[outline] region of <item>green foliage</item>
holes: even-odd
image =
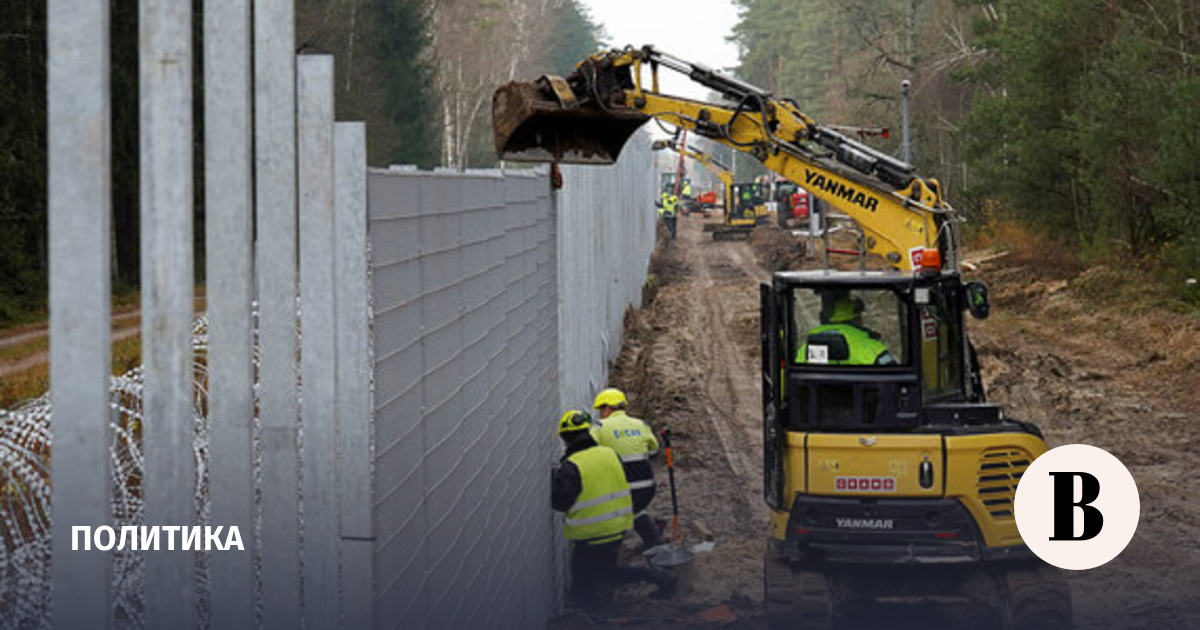
[[[45,148],[45,61],[44,0],[10,0],[0,12],[0,110],[3,114],[0,118],[0,328],[19,323],[44,310],[47,272],[45,197],[46,175]]]
[[[733,29],[733,38],[742,52],[738,73],[746,81],[763,87],[778,95],[785,95],[797,100],[804,111],[814,116],[823,116],[828,110],[827,98],[830,81],[829,72],[833,68],[835,52],[829,40],[836,9],[834,4],[825,0],[734,0],[740,9],[741,20]]]
[[[1080,177],[1079,121],[1071,115],[1080,96],[1075,87],[1084,73],[1085,51],[1098,26],[1094,13],[1079,10],[1084,3],[1073,0],[1050,0],[1021,7],[1004,6],[1001,19],[981,36],[981,44],[992,50],[992,56],[979,69],[975,79],[983,94],[977,98],[962,127],[966,157],[982,177],[975,177],[972,192],[1001,199],[1008,208],[1021,208],[1025,218],[1052,231],[1090,235],[1089,219],[1083,208],[1088,202]]]
[[[586,8],[574,0],[569,0],[551,9],[553,27],[547,44],[549,64],[555,74],[565,76],[571,72],[579,61],[601,49],[603,36],[602,29],[593,20]]]
[[[1181,0],[1114,2],[1101,6],[1082,0],[1012,0],[999,4],[998,19],[979,23],[980,42],[992,52],[989,60],[966,78],[982,91],[963,126],[968,161],[987,177],[976,179],[975,193],[996,199],[1016,217],[1042,226],[1098,255],[1115,254],[1150,263],[1161,259],[1182,271],[1200,263],[1195,204],[1200,163],[1197,141],[1195,55],[1199,46],[1194,34],[1200,3]]]
[[[1169,266],[1175,280],[1200,274],[1200,137],[1198,60],[1200,51],[1200,0],[877,0],[735,0],[742,12],[733,37],[742,50],[740,76],[782,95],[798,97],[802,109],[825,123],[899,127],[893,86],[901,78],[911,78],[915,163],[922,174],[940,178],[953,203],[970,217],[988,219],[996,214],[1017,219],[1088,258],[1117,258],[1147,267]],[[890,152],[896,139],[872,143]]]
[[[965,91],[949,77],[970,61],[970,51],[964,52],[956,39],[959,33],[969,30],[967,13],[957,9],[951,0],[736,0],[741,10],[741,20],[731,36],[742,52],[738,76],[778,95],[795,99],[802,110],[822,124],[889,129],[891,137],[869,136],[863,139],[880,150],[900,155],[900,82],[911,80],[911,124],[915,161],[922,172],[935,173],[946,190],[961,191],[966,172],[958,166],[958,145],[951,122],[959,119],[966,100]]]
[[[1150,173],[1168,191],[1161,205],[1162,221],[1166,228],[1164,239],[1164,251],[1167,261],[1184,277],[1200,277],[1200,120],[1197,116],[1196,104],[1200,102],[1200,77],[1188,76],[1176,81],[1169,91],[1165,104],[1168,113],[1159,120],[1157,141],[1160,148]],[[1200,305],[1200,290],[1193,288],[1188,296]]]
[[[430,36],[424,16],[425,0],[374,0],[373,10],[375,19],[372,35],[376,43],[372,55],[376,59],[386,86],[385,108],[387,119],[393,127],[393,134],[385,140],[389,146],[387,157],[388,162],[415,164],[428,168],[435,164],[439,155],[435,122],[436,100],[430,87],[433,77],[433,69],[426,54],[430,43]]]
[[[139,216],[140,200],[139,125],[140,105],[138,95],[138,0],[110,0],[110,80],[112,116],[111,131],[112,206],[113,288],[115,293],[127,292],[136,289],[140,282],[140,225]],[[193,188],[198,196],[203,194],[202,182],[197,182]],[[199,16],[194,11],[193,20],[200,20]],[[194,269],[203,270],[203,265],[195,265]],[[195,164],[203,164],[202,158]]]

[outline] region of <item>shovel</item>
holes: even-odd
[[[663,440],[668,472],[672,506],[672,538],[676,543],[680,542],[678,526],[678,508],[673,461],[673,455],[670,440],[670,433],[669,429],[662,429],[661,434]]]

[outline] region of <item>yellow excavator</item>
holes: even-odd
[[[751,205],[739,204],[735,192],[736,186],[733,182],[732,171],[707,153],[695,147],[680,147],[676,140],[660,139],[653,142],[651,148],[656,151],[669,149],[692,159],[717,176],[723,186],[722,224],[704,223],[704,230],[711,233],[714,240],[737,238],[747,238],[758,222],[755,207]]]
[[[601,164],[614,162],[631,133],[652,118],[742,151],[853,219],[863,232],[863,247],[892,269],[848,271],[830,269],[776,272],[761,289],[764,496],[771,515],[764,569],[765,603],[769,628],[858,627],[869,622],[858,616],[902,606],[903,619],[933,614],[935,627],[1070,628],[1070,594],[1061,573],[1037,559],[1022,541],[1013,517],[1015,489],[1024,470],[1048,448],[1037,426],[1008,417],[1000,406],[987,402],[976,357],[964,324],[964,311],[980,318],[988,316],[987,289],[978,282],[964,282],[958,268],[958,215],[944,197],[936,179],[916,176],[912,166],[812,120],[791,100],[649,47],[616,49],[585,58],[571,75],[504,84],[493,95],[493,123],[497,151],[503,159]],[[662,93],[658,75],[663,68],[680,73],[720,95],[721,102],[705,102]]]

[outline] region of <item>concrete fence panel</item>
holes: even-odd
[[[562,326],[559,338],[563,392],[561,404],[564,408],[590,406],[592,395],[607,384],[608,367],[620,351],[624,314],[627,308],[641,306],[641,292],[654,242],[657,216],[654,206],[655,176],[647,133],[641,132],[627,144],[618,163],[607,167],[563,166],[564,187],[557,196],[559,272],[559,316]]]
[[[510,627],[529,627],[543,622],[552,600],[550,529],[545,503],[553,435],[544,426],[557,407],[553,231],[549,185],[544,175],[527,174],[372,171],[368,180],[372,269],[375,396],[375,546],[376,618],[380,627],[492,627],[500,620]],[[516,594],[510,577],[518,569],[528,593]]]
[[[374,616],[378,627],[540,627],[561,605],[564,546],[549,508],[549,468],[562,451],[552,427],[566,404],[582,406],[606,383],[608,364],[619,352],[624,311],[638,304],[654,237],[653,178],[647,141],[635,143],[614,167],[564,169],[565,187],[553,192],[546,169],[454,171],[372,170],[368,177],[374,389]]]

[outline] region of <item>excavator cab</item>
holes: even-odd
[[[771,512],[772,531],[766,563],[769,627],[792,627],[797,611],[844,604],[847,597],[894,601],[920,595],[908,590],[917,571],[968,589],[956,594],[976,610],[1029,611],[1028,601],[1013,608],[1007,598],[1020,596],[1010,581],[1030,580],[1065,593],[1065,582],[1046,572],[1022,541],[1013,516],[1015,489],[1023,470],[1047,448],[1036,426],[1006,417],[1000,407],[986,402],[977,362],[964,328],[964,312],[986,315],[986,291],[979,283],[964,283],[956,271],[929,272],[812,270],[780,272],[761,288],[764,464],[764,495]],[[1059,609],[1048,612],[1053,620],[1070,614]],[[874,579],[864,580],[861,568],[869,566]],[[771,601],[788,602],[771,610]]]
[[[758,190],[758,185],[753,183],[735,183],[728,186],[728,197],[724,203],[722,222],[718,224],[714,223],[707,223],[703,226],[704,232],[710,232],[714,240],[725,240],[748,239],[754,228],[758,223],[756,212],[757,203],[761,201]]]
[[[730,214],[726,221],[729,226],[736,227],[753,227],[757,221],[756,207],[763,202],[758,183],[734,183],[731,188],[733,197]]]
[[[675,178],[674,173],[667,173],[665,172],[660,174],[660,193],[673,194],[675,187]]]

